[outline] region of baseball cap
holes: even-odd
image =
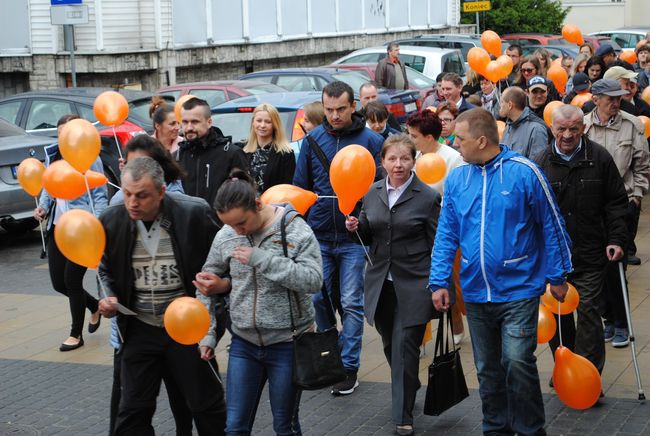
[[[620,85],[617,80],[605,79],[600,79],[593,84],[591,90],[592,95],[624,96],[628,94],[628,90],[622,90]]]
[[[615,52],[613,48],[610,44],[603,44],[598,47],[598,48],[595,53],[595,55],[601,57],[607,54],[615,54]]]
[[[528,89],[532,91],[533,89],[538,88],[542,88],[547,91],[548,87],[548,86],[546,82],[546,79],[541,76],[533,76],[533,77],[529,79],[527,83]]]
[[[628,70],[621,66],[613,66],[608,69],[605,73],[603,77],[605,79],[617,80],[620,79],[627,79],[631,80],[635,83],[637,81],[638,73]]]
[[[577,92],[585,90],[589,88],[589,80],[588,75],[584,73],[580,72],[576,73],[572,79],[573,89]]]

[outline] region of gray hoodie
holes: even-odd
[[[232,332],[259,347],[292,340],[291,323],[287,290],[290,291],[295,325],[298,333],[311,329],[315,320],[311,294],[320,291],[323,281],[322,262],[319,244],[311,229],[303,219],[295,216],[295,209],[284,203],[286,219],[285,223],[288,257],[284,257],[280,229],[280,218],[275,222],[272,228],[257,246],[253,245],[252,238],[242,235],[238,235],[232,227],[226,225],[217,233],[202,271],[215,273],[219,276],[229,274],[233,283],[230,295],[230,311]],[[207,306],[211,317],[211,325],[208,335],[199,343],[214,348],[216,343],[215,335],[214,298],[204,296],[198,291],[196,297]],[[242,246],[254,246],[249,264],[245,265],[230,256],[235,247]]]
[[[544,121],[534,114],[527,106],[516,121],[507,120],[501,143],[507,145],[510,149],[519,153],[525,157],[533,160],[540,154],[545,151],[548,144],[548,129]]]

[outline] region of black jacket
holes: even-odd
[[[183,191],[189,195],[204,198],[212,208],[218,189],[227,178],[232,169],[237,168],[247,171],[248,167],[247,160],[241,148],[236,145],[231,144],[231,138],[224,136],[220,129],[212,126],[205,137],[190,141],[184,141],[179,144],[179,150],[177,159],[188,175],[183,180]]]
[[[263,190],[259,193],[261,193],[274,186],[280,184],[292,184],[294,174],[296,165],[296,159],[293,152],[284,153],[280,153],[275,150],[275,148],[271,147],[269,154],[268,162],[264,171],[263,178]],[[253,153],[245,153],[248,166],[250,169]]]
[[[628,200],[622,179],[612,157],[605,148],[583,136],[583,148],[569,161],[565,161],[557,155],[553,144],[549,145],[545,152],[535,160],[541,166],[553,189],[566,224],[566,228],[573,242],[572,257],[574,268],[585,270],[601,269],[607,262],[605,247],[611,244],[625,247],[627,235],[625,217],[627,212]]]
[[[192,281],[197,273],[201,271],[210,249],[213,240],[219,228],[212,210],[204,200],[179,193],[166,193],[162,202],[162,216],[161,227],[169,233],[178,269],[187,296],[195,296],[195,288]],[[137,236],[137,228],[134,221],[129,216],[122,202],[106,209],[99,218],[106,232],[106,248],[99,267],[98,272],[108,296],[115,296],[121,304],[132,309],[134,301],[134,280],[132,264],[132,256]],[[118,325],[123,336],[125,336],[127,316],[119,316]]]

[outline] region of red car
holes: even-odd
[[[170,96],[176,100],[183,95],[190,94],[207,101],[210,107],[215,107],[227,101],[246,96],[268,93],[282,92],[286,92],[287,90],[279,86],[268,83],[252,81],[226,80],[212,81],[179,84],[160,88],[157,92],[159,95]]]

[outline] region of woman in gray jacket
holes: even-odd
[[[230,349],[227,376],[227,434],[250,434],[262,390],[268,379],[274,431],[279,435],[301,434],[298,418],[300,391],[292,382],[293,366],[293,333],[291,328],[290,303],[298,335],[313,328],[314,320],[312,294],[320,290],[323,278],[319,245],[311,229],[290,205],[264,205],[258,197],[256,186],[247,174],[235,169],[229,179],[220,187],[215,200],[215,209],[224,226],[216,236],[202,272],[198,274],[195,284],[200,292],[196,296],[206,304],[212,317],[212,299],[206,295],[230,291],[230,307],[232,338]],[[215,337],[210,333],[200,343],[202,357],[207,360],[214,356]],[[284,219],[288,257],[284,257],[280,226]],[[222,276],[230,275],[231,284]],[[214,317],[210,331],[214,332]]]

